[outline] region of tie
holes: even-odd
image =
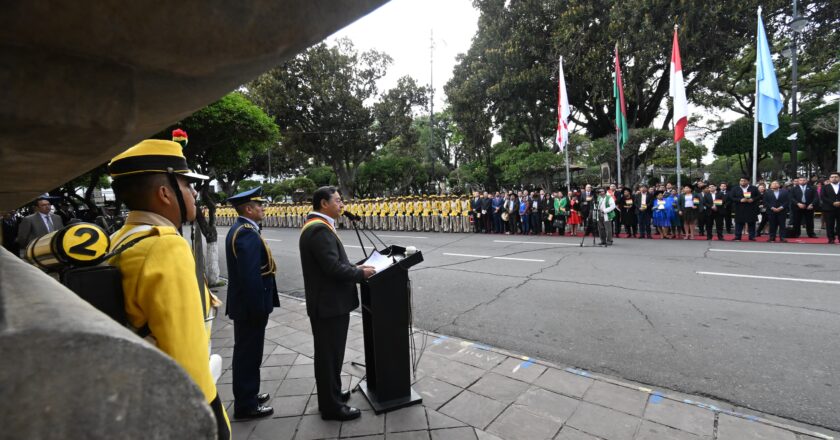
[[[806,189],[805,187],[801,187],[802,193],[802,202],[803,204],[806,203],[805,190]]]
[[[53,231],[54,227],[53,223],[50,216],[46,214],[45,218],[47,225],[47,231],[48,233]]]

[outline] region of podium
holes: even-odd
[[[379,252],[384,256],[391,258],[394,263],[361,283],[361,296],[366,374],[366,379],[360,382],[359,387],[377,414],[421,403],[423,399],[411,388],[410,335],[410,303],[411,288],[408,273],[409,268],[423,261],[422,253],[418,251],[411,255],[405,256],[405,248],[397,246],[390,246]]]

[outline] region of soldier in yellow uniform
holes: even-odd
[[[451,205],[447,198],[443,198],[440,202],[441,228],[442,232],[451,232],[450,223]]]
[[[210,336],[206,322],[212,322],[211,312],[214,308],[214,299],[206,285],[202,270],[197,272],[194,258],[188,243],[179,233],[179,227],[196,217],[195,194],[190,182],[208,179],[190,172],[180,144],[164,140],[145,140],[112,159],[108,166],[115,195],[126,204],[130,210],[124,226],[112,236],[112,249],[130,242],[135,243],[108,262],[121,270],[126,316],[132,328],[141,336],[152,342],[184,369],[201,391],[216,417],[218,435],[220,439],[230,439],[230,425],[216,388],[210,369],[209,340]]]
[[[430,218],[431,210],[431,202],[430,197],[424,194],[422,200],[422,231],[429,231],[431,224]]]
[[[466,232],[471,232],[470,214],[471,208],[470,199],[464,196],[459,197],[459,202],[461,206],[461,232],[468,233]]]

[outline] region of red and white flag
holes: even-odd
[[[570,110],[566,88],[562,60],[562,55],[559,60],[559,71],[558,94],[558,108],[557,112],[558,116],[558,122],[556,138],[556,142],[560,151],[564,151],[569,141],[568,121],[570,114]]]
[[[683,76],[680,53],[678,43],[677,31],[675,28],[673,41],[672,56],[670,66],[670,91],[669,93],[673,100],[674,122],[674,141],[677,142],[685,137],[685,129],[687,125],[688,109]]]

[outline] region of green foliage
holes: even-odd
[[[182,128],[188,133],[189,141],[184,151],[190,166],[218,181],[226,193],[232,194],[238,182],[253,174],[255,158],[276,144],[279,138],[278,128],[271,118],[238,91],[227,95],[218,101],[196,112],[187,118],[159,133],[155,137],[161,139],[171,139],[171,131],[175,128]]]
[[[425,174],[424,169],[418,161],[411,157],[388,155],[388,156],[372,158],[361,166],[357,181],[360,195],[375,196],[385,194],[405,194],[407,189],[414,183],[418,176]]]
[[[311,196],[318,187],[315,182],[308,178],[303,176],[297,177],[286,179],[270,186],[270,190],[269,194],[273,200],[281,199],[286,196],[291,196],[301,190],[305,196]]]
[[[383,77],[392,61],[388,55],[378,51],[368,51],[360,54],[349,40],[341,39],[333,46],[318,44],[258,78],[246,87],[254,100],[271,115],[281,127],[283,134],[283,144],[314,159],[316,163],[330,166],[338,178],[339,185],[345,197],[353,197],[356,184],[356,175],[361,164],[371,156],[375,150],[398,136],[403,144],[412,144],[417,135],[410,131],[413,108],[425,105],[425,90],[408,77],[400,79],[396,87],[382,95],[378,101],[370,105],[378,96],[377,81]]]
[[[249,190],[263,185],[263,183],[255,180],[247,180],[247,179],[239,182],[236,187],[236,191],[241,192]]]
[[[336,185],[338,181],[335,172],[328,166],[311,167],[304,171],[304,175],[316,184],[317,187]]]

